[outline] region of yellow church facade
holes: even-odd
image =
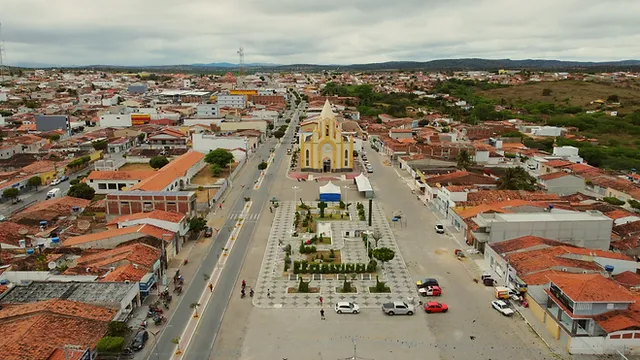
[[[343,135],[342,130],[336,119],[335,115],[332,110],[329,101],[327,100],[320,115],[315,128],[310,135],[302,135],[300,141],[300,166],[302,171],[319,172],[348,172],[354,170],[354,140],[351,136]]]

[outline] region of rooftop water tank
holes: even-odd
[[[47,226],[48,224],[48,222],[44,220],[43,220],[39,222],[40,226]]]
[[[0,285],[5,285],[9,284],[9,281],[5,279],[0,279]]]
[[[34,249],[27,249],[26,252],[26,254],[31,255],[34,253]]]
[[[610,275],[614,270],[614,266],[610,265],[605,265],[604,267],[605,271],[609,273]]]
[[[60,241],[59,237],[53,237],[52,239],[51,237],[51,242],[54,244],[59,244],[60,242]]]

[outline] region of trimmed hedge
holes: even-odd
[[[302,261],[293,261],[293,274],[340,274],[363,273],[374,273],[377,269],[377,263],[375,260],[371,260],[368,264],[360,263],[345,263],[341,264],[325,263],[310,263],[305,260]]]
[[[124,347],[124,337],[105,336],[97,344],[96,348],[99,353],[117,353],[121,352]]]

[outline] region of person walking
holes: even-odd
[[[320,306],[323,306],[323,297],[321,296],[320,295],[319,300]]]
[[[212,292],[213,290],[213,286],[210,282],[208,285],[209,290]]]
[[[325,320],[325,314],[324,309],[322,309],[320,310],[321,320]]]
[[[268,289],[267,294],[267,298],[269,298],[270,300],[271,296],[270,289]]]

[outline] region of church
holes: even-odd
[[[343,135],[341,127],[338,123],[328,100],[327,100],[320,114],[315,128],[310,135],[302,135],[300,141],[300,166],[302,171],[319,172],[348,172],[354,170],[354,140],[351,136]]]

